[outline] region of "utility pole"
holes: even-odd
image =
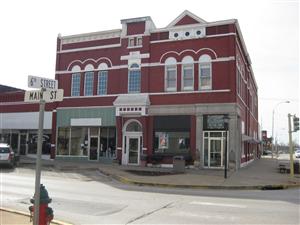
[[[292,115],[290,114],[288,114],[288,127],[289,139],[289,143],[290,159],[290,178],[293,178],[294,176],[294,167],[293,154],[293,150],[292,135],[292,131],[293,133],[292,128],[291,119]]]

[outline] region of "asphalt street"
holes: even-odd
[[[50,205],[54,210],[54,215],[56,219],[77,224],[300,224],[300,216],[299,189],[277,190],[268,191],[254,190],[239,191],[235,190],[211,190],[177,189],[135,186],[122,184],[94,170],[71,172],[49,171],[42,171],[42,182],[46,187],[53,201]],[[12,170],[2,167],[0,177],[0,197],[1,207],[13,208],[18,210],[27,211],[34,191],[34,170],[26,168],[19,168]]]

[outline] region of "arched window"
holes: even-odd
[[[141,73],[140,66],[137,64],[135,63],[130,66],[128,76],[128,92],[131,93],[140,93],[141,89]]]
[[[211,58],[209,55],[205,54],[203,55],[201,55],[199,59],[199,90],[203,90],[212,89],[212,73],[211,62]]]
[[[177,89],[177,62],[175,58],[171,57],[169,57],[165,62],[165,91],[176,91]]]
[[[190,56],[185,56],[182,61],[182,90],[193,90],[194,88],[194,61],[192,57]]]
[[[76,66],[73,66],[72,71],[72,79],[71,92],[71,96],[80,96],[80,79],[81,75],[80,73],[81,69],[78,65],[74,65]]]
[[[101,63],[98,67],[99,70],[98,75],[98,80],[97,95],[103,95],[107,94],[107,86],[108,74],[108,70],[107,72],[108,67],[106,63]]]
[[[129,123],[126,128],[126,132],[141,132],[142,130],[142,129],[139,123],[135,121],[133,121]]]
[[[94,76],[94,71],[93,73],[94,68],[93,65],[89,64],[87,66],[86,64],[85,70],[86,72],[85,73],[84,90],[84,95],[86,96],[93,95],[93,86]]]

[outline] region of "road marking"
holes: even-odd
[[[216,203],[206,202],[202,202],[195,201],[188,203],[190,204],[197,205],[212,206],[228,207],[237,208],[246,208],[248,207],[244,205],[230,204]]]

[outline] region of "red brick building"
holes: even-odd
[[[64,89],[64,101],[53,104],[52,125],[52,156],[58,158],[107,161],[118,159],[123,165],[171,164],[173,156],[183,155],[189,164],[199,162],[201,168],[224,168],[225,152],[225,143],[227,143],[228,161],[232,167],[239,168],[254,159],[258,153],[258,118],[257,87],[251,66],[251,62],[237,20],[229,20],[213,22],[207,22],[188,11],[185,11],[164,28],[156,28],[151,18],[145,17],[121,20],[122,29],[67,36],[57,36],[56,76],[60,88]],[[224,122],[224,116],[229,116],[229,127]]]

